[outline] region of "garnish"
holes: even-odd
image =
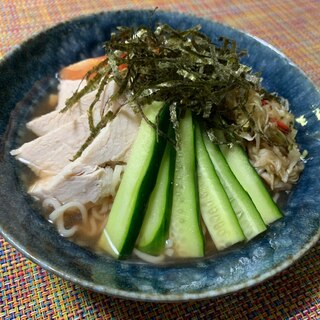
[[[101,120],[95,125],[93,121],[93,110],[95,103],[99,100],[105,86],[109,81],[114,80],[120,89],[109,99],[116,99],[123,94],[128,94],[129,102],[134,109],[143,115],[143,107],[154,101],[162,101],[170,107],[171,121],[177,134],[179,119],[189,109],[202,120],[209,129],[222,129],[227,133],[227,140],[240,140],[241,134],[245,127],[254,128],[254,121],[246,107],[250,89],[259,87],[259,79],[251,73],[251,68],[240,63],[240,58],[246,52],[237,52],[236,42],[225,38],[219,38],[219,45],[214,44],[207,36],[200,32],[200,25],[184,31],[176,30],[165,24],[161,24],[154,31],[145,27],[134,28],[120,27],[111,35],[111,39],[105,43],[106,58],[86,74],[87,85],[82,89],[77,91],[67,102],[63,112],[70,108],[90,91],[97,90],[96,96],[88,111],[88,118],[91,134],[86,142],[75,156],[74,159],[80,156],[82,152],[100,131],[115,115],[110,116],[110,111],[106,110],[101,111]],[[180,137],[176,134],[176,144]],[[241,113],[241,122],[237,121]],[[156,128],[158,124],[151,124]]]

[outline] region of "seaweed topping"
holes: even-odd
[[[74,106],[81,97],[90,91],[97,90],[96,96],[88,111],[88,118],[91,134],[74,158],[78,157],[105,125],[116,116],[109,110],[102,110],[100,122],[94,125],[92,111],[95,104],[99,99],[105,86],[109,81],[113,80],[118,84],[119,90],[109,99],[116,99],[123,94],[127,94],[130,105],[143,116],[143,107],[153,101],[164,101],[169,108],[173,127],[177,129],[179,121],[187,109],[191,109],[192,113],[203,121],[208,130],[221,129],[225,132],[228,141],[234,141],[239,140],[245,124],[254,122],[250,114],[245,107],[247,102],[250,89],[259,89],[260,82],[258,77],[251,73],[251,68],[240,63],[240,58],[245,52],[238,52],[235,41],[224,38],[219,38],[216,45],[204,34],[200,30],[200,25],[183,31],[176,30],[165,24],[160,24],[153,30],[146,27],[133,28],[125,27],[118,27],[109,40],[104,44],[106,59],[100,63],[86,75],[87,84],[83,89],[79,90],[66,102],[66,106],[62,112]],[[174,142],[179,144],[179,135]],[[156,127],[158,124],[150,124]]]

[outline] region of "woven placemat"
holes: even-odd
[[[130,301],[95,293],[49,273],[23,256],[0,236],[0,258],[1,262],[0,281],[0,319],[186,319],[320,319],[320,244],[311,249],[302,259],[289,268],[273,278],[257,286],[240,292],[215,299],[186,303],[151,303]],[[90,1],[70,0],[35,0],[31,1],[17,0],[13,1],[3,0],[0,4],[0,57],[10,52],[17,45],[34,34],[57,23],[79,15],[105,10],[112,10],[128,8],[144,8],[153,9],[157,6],[161,9],[189,13],[216,20],[243,30],[263,39],[278,48],[293,61],[319,86],[320,82],[320,30],[319,26],[320,16],[320,2],[316,0],[293,0],[281,1],[273,0],[251,1],[197,0],[173,1],[128,1],[94,0]]]
[[[49,318],[58,319],[80,319],[92,317],[96,319],[226,319],[234,320],[251,319],[267,320],[292,319],[320,319],[320,244],[310,250],[308,254],[288,269],[271,279],[257,286],[239,292],[215,299],[184,303],[154,303],[130,301],[98,294],[67,281],[47,272],[24,257],[1,238],[0,254],[2,269],[1,274],[0,319],[45,319]]]
[[[284,1],[274,0],[233,0],[229,1],[221,0],[186,0],[182,1],[174,0],[165,1],[145,0],[93,0],[89,1],[73,0],[34,0],[30,1],[20,0],[2,0],[0,4],[0,57],[10,51],[18,44],[38,32],[60,22],[77,16],[105,10],[136,9],[153,9],[157,7],[162,10],[177,11],[200,16],[221,22],[247,32],[262,39],[278,48],[294,62],[302,68],[315,83],[320,84],[320,75],[319,71],[320,59],[320,30],[319,26],[320,16],[320,0],[288,0]]]

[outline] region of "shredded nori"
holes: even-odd
[[[179,125],[179,120],[188,108],[201,120],[208,129],[223,129],[227,134],[228,140],[237,139],[237,133],[239,126],[234,119],[233,108],[228,108],[226,102],[230,95],[236,96],[236,108],[242,110],[249,123],[253,121],[245,108],[250,88],[257,88],[257,77],[251,74],[251,68],[240,63],[240,58],[246,52],[237,50],[236,42],[225,38],[219,38],[216,45],[204,34],[200,30],[200,25],[183,31],[176,30],[165,24],[160,24],[153,30],[146,27],[131,28],[127,27],[118,27],[109,40],[104,44],[106,59],[86,75],[87,85],[82,89],[77,91],[67,102],[63,112],[75,105],[87,92],[98,90],[88,112],[88,119],[91,133],[87,140],[75,156],[75,160],[91,142],[105,125],[117,115],[111,115],[108,110],[102,112],[100,122],[94,125],[92,111],[95,104],[100,98],[106,84],[114,79],[120,89],[109,99],[116,99],[123,94],[129,92],[129,103],[135,110],[143,115],[143,107],[153,101],[164,101],[166,105],[170,107],[170,118],[176,132]],[[176,135],[176,144],[180,136]]]

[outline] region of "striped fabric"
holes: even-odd
[[[220,319],[320,319],[320,244],[315,247],[297,263],[272,279],[252,288],[217,299],[186,303],[163,304],[131,301],[101,295],[82,288],[49,273],[25,258],[0,237],[0,319]],[[240,0],[188,0],[180,1],[170,0],[146,1],[130,0],[92,0],[88,1],[72,0],[2,0],[0,4],[0,58],[10,52],[15,46],[34,34],[61,21],[80,15],[105,10],[113,10],[127,8],[159,8],[165,10],[184,12],[216,20],[248,32],[274,45],[304,70],[307,75],[319,86],[320,82],[320,0],[262,0],[258,1]]]

